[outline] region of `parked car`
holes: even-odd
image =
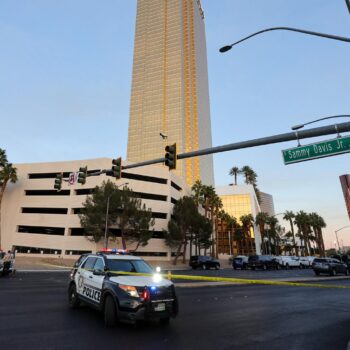
[[[204,270],[212,268],[219,269],[220,269],[220,262],[212,257],[210,256],[191,256],[189,264],[192,268],[192,269],[201,268]]]
[[[341,273],[347,275],[349,274],[349,270],[346,264],[345,264],[337,259],[329,258],[315,258],[313,262],[312,267],[314,271],[317,276],[321,274],[322,273],[329,274],[330,276],[334,276],[339,273]]]
[[[246,256],[238,256],[234,258],[232,262],[233,269],[247,269],[248,265],[248,257]]]
[[[312,265],[313,258],[311,257],[300,257],[299,260],[300,260],[300,264],[302,268],[310,268]]]
[[[254,255],[249,257],[248,262],[248,267],[255,271],[256,268],[260,268],[264,270],[270,269],[276,269],[276,270],[280,268],[280,266],[276,258],[273,257],[268,255]]]
[[[291,256],[278,256],[280,257],[276,257],[276,259],[279,263],[282,268],[289,269],[294,267],[295,268],[302,268],[301,264],[300,259],[299,257]]]

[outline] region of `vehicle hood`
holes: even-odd
[[[153,277],[149,276],[114,276],[109,278],[109,280],[115,283],[134,286],[137,287],[152,286],[163,287],[170,286],[174,283],[166,279],[162,279],[161,281],[155,282],[153,281]]]

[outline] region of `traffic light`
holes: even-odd
[[[165,165],[169,167],[169,171],[170,170],[176,169],[177,153],[177,147],[175,142],[173,145],[167,145],[165,148]]]
[[[58,191],[60,191],[62,186],[63,177],[63,173],[58,173],[60,174],[57,174],[55,179],[54,188],[55,189]]]
[[[82,184],[83,186],[86,182],[87,172],[87,166],[85,167],[80,167],[79,170],[78,174],[78,178],[77,182]]]
[[[118,157],[120,158],[114,159],[112,161],[112,165],[113,163],[112,170],[113,175],[116,179],[120,179],[122,175],[122,158]]]

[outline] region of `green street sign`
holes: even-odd
[[[282,150],[282,153],[285,165],[310,160],[341,154],[350,152],[350,135],[345,137],[341,137],[334,139],[320,142],[303,146]]]

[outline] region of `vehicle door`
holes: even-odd
[[[97,257],[89,256],[78,270],[76,274],[76,283],[77,293],[82,295],[86,298],[86,286],[90,284],[89,283],[88,281],[92,278],[89,278],[96,261]]]
[[[105,265],[104,261],[102,257],[98,257],[96,260],[92,270],[87,272],[87,276],[89,280],[88,285],[91,289],[89,292],[89,298],[94,302],[99,303],[100,301],[101,293],[103,284],[105,277]]]
[[[332,259],[333,265],[335,266],[337,274],[338,273],[344,273],[345,271],[345,269],[342,263],[336,259]]]

